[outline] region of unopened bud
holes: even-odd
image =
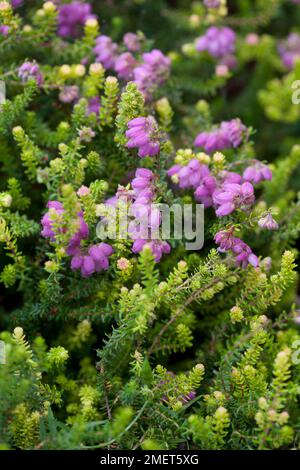
[[[56,9],[56,7],[54,3],[50,1],[46,1],[48,2],[44,3],[43,8],[46,13],[51,13],[55,11]]]

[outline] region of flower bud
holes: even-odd
[[[55,11],[56,11],[56,7],[54,3],[50,1],[46,1],[48,2],[44,3],[43,8],[46,13],[51,13]]]
[[[2,205],[4,207],[10,207],[12,202],[12,198],[10,194],[8,193],[0,193],[0,206]]]
[[[241,308],[237,306],[234,306],[230,311],[230,316],[232,323],[236,323],[241,322],[244,318],[243,312]]]
[[[88,28],[94,29],[98,27],[98,22],[96,18],[88,18],[86,21],[85,26]]]
[[[268,406],[266,398],[262,397],[260,397],[258,401],[259,406],[262,410],[266,410]]]
[[[89,72],[92,75],[102,75],[104,71],[104,68],[102,64],[100,63],[94,63],[90,65]]]
[[[80,64],[79,64],[74,67],[74,73],[76,77],[83,77],[85,75],[86,71],[86,69],[84,65]]]
[[[14,336],[17,338],[15,339],[20,339],[22,338],[24,334],[23,329],[22,327],[17,327],[13,330]]]

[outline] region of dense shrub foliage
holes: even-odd
[[[1,280],[0,449],[265,449],[300,449],[299,375],[300,371],[300,316],[298,303],[297,245],[300,229],[300,109],[298,92],[300,75],[300,2],[295,0],[204,0],[200,2],[155,0],[99,1],[71,1],[13,0],[0,2],[0,234]],[[136,228],[146,213],[149,229],[160,231],[161,216],[151,203],[204,205],[204,248],[189,250],[185,239],[151,239]],[[106,229],[116,208],[118,216],[128,207],[132,215],[124,238],[99,239],[99,226]]]

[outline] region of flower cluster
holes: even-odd
[[[141,46],[141,37],[136,34],[129,32],[125,34],[123,38],[123,41],[128,50],[132,52],[137,52],[140,50]]]
[[[197,201],[202,203],[207,208],[213,206],[218,217],[223,217],[229,215],[237,209],[245,210],[251,207],[255,201],[254,189],[250,181],[256,184],[264,180],[270,180],[272,177],[272,171],[264,164],[257,162],[252,166],[246,168],[244,172],[243,177],[237,173],[228,171],[221,171],[216,175],[212,174],[208,166],[202,163],[196,158],[192,158],[187,165],[176,164],[168,170],[168,174],[174,182],[178,184],[180,189],[194,189],[194,195]]]
[[[233,183],[227,183],[223,184],[222,188],[215,191],[213,195],[213,201],[216,208],[216,215],[221,218],[230,214],[239,208],[246,209],[252,206],[255,200],[254,189],[251,183],[247,182],[241,184]]]
[[[2,36],[7,36],[10,30],[10,27],[7,25],[0,25],[0,34],[4,35]]]
[[[56,224],[59,219],[62,223],[62,216],[64,212],[63,205],[58,201],[49,201],[47,205],[49,210],[43,217],[41,221],[43,228],[41,235],[46,238],[50,238],[51,241],[54,242],[58,231],[63,231],[62,227],[57,230]]]
[[[145,246],[149,247],[154,257],[156,262],[159,262],[164,254],[170,253],[170,246],[167,242],[160,239],[158,233],[161,220],[160,210],[152,205],[155,193],[152,186],[152,182],[154,177],[153,173],[149,170],[141,168],[136,171],[136,176],[132,182],[135,198],[131,208],[132,215],[134,216],[134,220],[129,224],[128,229],[129,235],[134,241],[132,248],[133,253],[139,253],[143,250]]]
[[[134,75],[134,70],[137,64],[137,62],[133,55],[129,52],[125,52],[118,56],[118,57],[115,62],[115,70],[117,73],[119,78],[123,79],[127,81],[132,80]]]
[[[141,63],[132,53],[140,50],[140,37],[131,32],[124,35],[123,41],[129,51],[119,54],[119,47],[109,36],[103,35],[99,36],[96,41],[96,45],[93,50],[96,56],[96,61],[101,63],[105,69],[111,69],[115,71],[120,79],[127,80],[133,80],[137,85],[139,89],[144,95],[147,100],[151,99],[154,92],[160,86],[167,80],[170,72],[170,59],[163,54],[160,50],[156,49],[142,55],[142,59]]]
[[[238,147],[242,142],[245,137],[247,137],[247,130],[246,126],[242,123],[240,119],[237,118],[230,121],[223,121],[220,126],[208,132],[201,132],[196,138],[194,142],[194,146],[204,148],[207,153],[211,153],[217,151],[221,151],[225,149]]]
[[[93,113],[97,115],[98,117],[99,113],[101,104],[99,96],[94,96],[96,97],[91,98],[88,103],[88,114],[92,114]]]
[[[150,52],[143,54],[143,62],[139,66],[134,69],[134,80],[137,85],[139,90],[145,95],[146,99],[150,100],[154,92],[159,86],[163,85],[168,78],[170,71],[170,59],[163,54],[160,50],[155,49]]]
[[[41,235],[46,238],[50,238],[51,242],[55,242],[57,237],[59,233],[64,233],[68,231],[65,225],[64,215],[65,211],[63,205],[58,201],[49,201],[47,205],[49,210],[43,217],[41,221],[43,228]],[[76,252],[77,248],[81,245],[81,240],[88,238],[89,234],[89,229],[83,217],[83,213],[79,212],[77,215],[77,220],[74,221],[74,224],[79,227],[75,234],[70,238],[69,243],[67,250],[67,254],[71,255]]]
[[[160,239],[159,234],[159,229],[161,222],[161,216],[159,208],[154,205],[155,193],[155,188],[154,184],[155,176],[151,170],[144,168],[138,168],[135,173],[135,177],[131,182],[132,190],[127,189],[120,186],[115,196],[106,201],[106,204],[120,208],[120,204],[124,203],[129,205],[129,213],[130,219],[126,227],[129,237],[134,241],[132,248],[132,253],[139,253],[143,250],[145,246],[149,247],[154,257],[156,262],[159,262],[164,254],[168,254],[171,248],[167,242]]]
[[[66,251],[67,255],[72,257],[71,264],[71,269],[76,270],[80,269],[82,277],[90,277],[93,273],[102,271],[108,269],[109,265],[108,257],[113,253],[112,247],[105,243],[91,246],[87,251],[81,246],[81,241],[87,239],[89,235],[89,228],[84,220],[82,212],[78,212],[76,221],[74,219],[74,225],[78,228],[74,235],[71,236]],[[63,205],[58,201],[50,201],[47,205],[49,210],[43,217],[41,221],[43,228],[41,234],[43,237],[50,238],[51,242],[56,242],[58,234],[68,232],[64,218],[65,211]],[[89,189],[85,187],[81,187],[79,191],[79,195],[85,195],[89,193]]]
[[[73,1],[73,2],[66,4],[59,5],[58,26],[58,34],[62,37],[71,37],[76,38],[80,33],[87,20],[94,17],[91,12],[91,4],[85,3],[78,1]]]
[[[274,219],[271,213],[269,211],[266,216],[262,217],[258,222],[258,224],[261,228],[269,230],[278,230],[279,226],[277,222]]]
[[[236,63],[234,56],[236,45],[236,34],[232,29],[227,27],[223,27],[219,28],[215,26],[213,26],[208,29],[204,35],[199,38],[196,43],[196,49],[200,52],[206,51],[214,58],[218,59],[219,63],[226,65],[230,68],[234,67]]]
[[[18,71],[18,75],[19,77],[22,81],[24,83],[32,79],[36,81],[38,85],[41,85],[43,81],[43,78],[38,65],[37,63],[33,62],[26,61],[19,67]]]
[[[108,269],[109,265],[109,258],[113,252],[113,248],[109,244],[105,243],[101,243],[92,246],[89,248],[87,253],[83,253],[79,246],[74,256],[73,254],[71,265],[71,270],[81,270],[82,277],[89,277],[96,272],[100,272]]]
[[[173,181],[178,182],[180,188],[182,189],[193,188],[197,188],[205,180],[210,177],[210,172],[208,166],[200,163],[196,158],[192,158],[186,166],[182,166],[178,164],[171,167],[168,171],[168,176],[173,177]]]
[[[12,0],[11,3],[13,8],[17,8],[21,6],[22,6],[23,2],[23,0]]]
[[[293,69],[297,60],[300,60],[300,35],[297,33],[290,33],[286,40],[279,43],[278,48],[279,53],[284,66],[290,70]]]
[[[244,268],[250,264],[255,267],[259,267],[259,262],[258,257],[254,254],[249,246],[239,238],[233,236],[232,230],[227,231],[222,231],[218,232],[215,236],[215,241],[219,246],[219,252],[232,252],[235,257],[236,264],[241,266]]]
[[[134,201],[131,207],[131,212],[134,217],[134,221],[129,224],[128,229],[129,235],[134,241],[132,248],[133,253],[140,253],[146,245],[150,248],[156,262],[159,262],[163,254],[168,254],[170,251],[170,245],[166,242],[154,237],[154,235],[158,237],[158,231],[161,221],[161,217],[159,209],[152,206],[155,196],[154,179],[155,177],[152,171],[144,168],[140,168],[136,170],[135,177],[132,181],[131,184],[134,194]],[[147,239],[147,234],[152,235],[151,239]]]
[[[295,0],[251,1],[204,0],[200,2],[61,0],[0,0],[0,150],[1,172],[0,205],[1,296],[0,323],[15,328],[12,333],[0,331],[0,450],[96,449],[136,450],[195,449],[203,450],[248,449],[300,449],[300,409],[295,405],[299,384],[299,339],[300,313],[296,265],[300,227],[300,181],[299,108],[291,103],[299,100],[297,81],[300,35]],[[194,34],[203,35],[196,43],[184,44]],[[173,63],[171,82],[164,86]],[[138,28],[146,26],[147,37]],[[128,24],[133,29],[124,35]]]
[[[59,94],[59,100],[63,103],[72,103],[78,99],[79,97],[79,90],[78,86],[74,85],[70,85],[63,87],[63,88]]]
[[[142,158],[149,156],[154,156],[158,154],[160,150],[160,144],[158,138],[158,128],[157,124],[155,120],[151,115],[147,117],[139,117],[132,120],[128,122],[128,129],[126,132],[126,137],[129,139],[126,145],[128,149],[129,148],[138,148],[139,150],[138,155]]]
[[[102,64],[105,69],[113,69],[118,55],[118,45],[112,41],[111,37],[104,35],[100,35],[96,40],[96,45],[93,50],[96,56],[96,61]]]
[[[220,7],[221,1],[222,0],[204,0],[204,4],[207,8],[212,9],[216,9]]]
[[[263,181],[272,179],[272,172],[269,167],[261,162],[257,161],[250,166],[246,168],[243,174],[243,179],[246,181],[252,182],[254,184],[258,184]]]

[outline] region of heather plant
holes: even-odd
[[[1,353],[0,370],[0,448],[29,450],[96,449],[164,450],[175,449],[243,450],[300,449],[299,372],[298,240],[300,229],[299,171],[300,151],[297,134],[299,108],[292,98],[298,79],[299,36],[293,23],[300,14],[299,2],[285,0],[242,2],[207,0],[200,2],[144,2],[112,2],[109,8],[102,2],[68,1],[0,1],[0,161],[1,165],[0,210]],[[199,204],[204,212],[203,247],[193,248],[185,232],[178,238],[172,231],[164,238],[162,206],[194,209],[189,218],[196,224]],[[162,8],[165,25],[178,24],[176,40],[161,33],[149,18]],[[130,214],[124,226],[123,214]]]

